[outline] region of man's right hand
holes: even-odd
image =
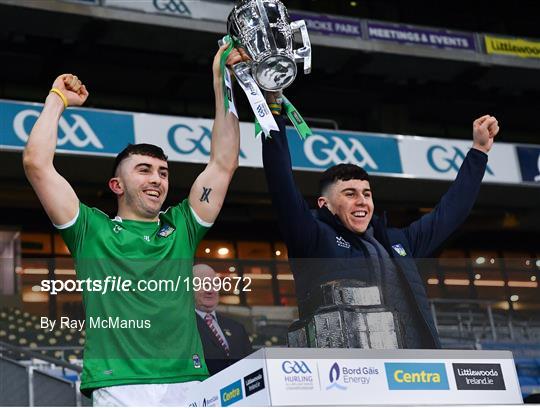
[[[56,78],[51,88],[56,88],[63,93],[66,98],[68,102],[68,106],[79,106],[83,105],[87,98],[88,98],[89,94],[86,88],[78,78],[78,77],[71,74],[62,74]]]

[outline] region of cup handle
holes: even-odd
[[[295,59],[295,62],[303,62],[304,68],[304,73],[308,75],[311,71],[311,45],[308,33],[306,24],[304,20],[299,20],[291,22],[290,26],[293,33],[299,31],[300,31],[302,37],[303,47],[293,50]]]

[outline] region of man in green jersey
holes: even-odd
[[[208,375],[194,312],[193,294],[187,292],[191,286],[185,282],[192,278],[192,261],[197,245],[218,215],[234,172],[238,165],[239,143],[239,125],[237,117],[225,111],[220,58],[228,45],[224,44],[214,57],[213,68],[216,113],[213,128],[209,163],[193,184],[188,198],[163,212],[161,208],[168,191],[168,173],[167,158],[159,147],[146,144],[128,146],[116,159],[114,173],[108,184],[118,200],[118,214],[113,220],[103,213],[80,202],[72,187],[54,168],[53,162],[60,116],[67,106],[82,106],[89,94],[86,88],[76,76],[67,73],[57,78],[28,140],[23,158],[25,172],[52,223],[58,228],[75,261],[78,279],[83,285],[83,299],[86,315],[86,336],[81,391],[87,395],[93,394],[94,405],[181,405],[192,382],[204,380]],[[226,63],[231,66],[241,60],[240,54],[233,50]]]

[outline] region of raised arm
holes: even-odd
[[[487,155],[493,144],[494,138],[499,131],[498,123],[495,117],[486,115],[473,121],[473,147],[468,153],[460,168],[457,176],[450,188],[444,195],[433,211],[427,214],[404,229],[411,243],[413,254],[416,258],[428,257],[462,224],[469,214],[476,200],[488,160]]]
[[[263,163],[267,182],[273,205],[277,213],[279,226],[290,255],[297,257],[312,256],[311,248],[317,240],[317,224],[309,207],[297,187],[294,179],[290,154],[286,132],[285,119],[281,116],[275,116],[280,132],[271,131],[271,138],[263,138],[262,146],[263,156]],[[274,102],[275,95],[270,94],[266,96],[269,103]]]
[[[231,179],[238,165],[238,160],[240,141],[240,134],[238,118],[233,114],[224,110],[224,97],[222,85],[222,74],[220,70],[220,62],[221,56],[227,47],[226,43],[218,50],[213,62],[213,70],[215,101],[215,118],[212,131],[210,159],[205,169],[196,179],[189,194],[189,205],[204,222],[213,223],[217,217],[222,207]],[[231,65],[241,61],[241,55],[234,49],[227,60],[227,65]]]
[[[56,170],[53,164],[53,160],[56,147],[59,120],[65,108],[64,102],[61,96],[51,91],[47,97],[42,111],[32,130],[23,153],[23,164],[26,175],[52,223],[58,226],[68,223],[77,216],[79,201],[72,187]],[[68,106],[80,106],[87,100],[88,93],[85,87],[76,76],[69,74],[63,74],[56,78],[52,87],[60,92],[66,99]]]

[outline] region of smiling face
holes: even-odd
[[[325,190],[324,195],[320,197],[318,201],[319,207],[326,205],[329,210],[338,217],[343,225],[349,230],[358,234],[364,233],[367,229],[373,215],[374,208],[374,204],[369,182],[366,180],[351,179],[346,181],[338,180],[332,184]]]
[[[168,192],[168,169],[167,162],[158,158],[139,154],[133,154],[121,161],[116,172],[116,176],[109,181],[109,185],[112,191],[117,195],[119,202],[119,214],[122,218],[144,220],[155,220],[158,216]]]

